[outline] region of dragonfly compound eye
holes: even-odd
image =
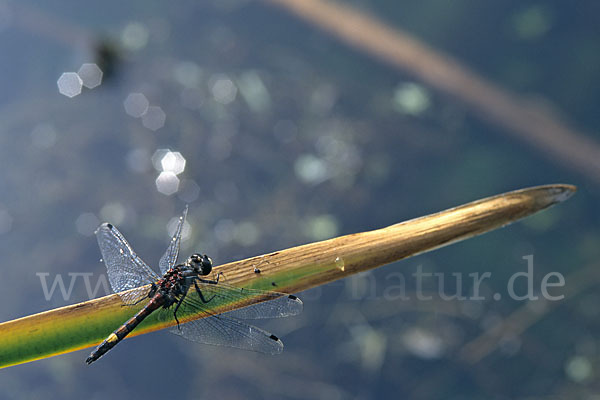
[[[203,275],[208,275],[212,270],[212,261],[208,256],[204,255],[203,254],[201,262],[199,266],[200,272]]]

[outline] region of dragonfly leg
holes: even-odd
[[[185,298],[187,294],[187,292],[184,292],[183,294],[177,303],[177,304],[173,313],[175,320],[176,320],[178,329],[182,329],[180,327],[180,323],[177,317],[177,312],[180,306]]]
[[[212,284],[218,284],[220,277],[223,273],[222,272],[218,272],[215,280],[210,280],[208,279],[196,278],[203,283]]]
[[[196,280],[194,280],[194,283],[195,289],[198,294],[200,298],[203,303],[208,303],[213,300],[216,295],[211,296],[208,300],[205,298],[200,289],[198,285]],[[206,282],[206,280],[200,279],[202,282],[209,283],[216,282],[214,281],[210,281]]]

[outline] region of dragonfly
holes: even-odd
[[[230,347],[270,354],[279,354],[283,349],[283,343],[278,337],[260,328],[248,324],[242,320],[285,317],[300,314],[304,303],[296,296],[277,292],[237,287],[221,282],[219,273],[212,279],[207,278],[212,271],[212,261],[206,254],[194,253],[182,263],[177,264],[183,228],[188,210],[187,206],[179,219],[173,236],[166,251],[159,261],[160,276],[155,272],[137,255],[121,233],[112,224],[104,223],[95,232],[105,265],[112,290],[119,294],[125,306],[134,306],[146,301],[142,309],[107,337],[85,360],[88,365],[104,355],[136,328],[149,314],[156,314],[159,321],[175,323],[168,331],[192,341],[213,345]],[[252,301],[252,305],[222,313],[214,313],[211,309],[216,304],[247,304]],[[192,314],[200,319],[181,322],[177,315],[188,316]]]

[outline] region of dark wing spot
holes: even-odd
[[[112,230],[113,229],[113,225],[109,223],[107,223],[106,226],[110,229]]]
[[[271,339],[275,341],[279,341],[279,338],[277,336],[273,335],[271,335],[270,338]]]
[[[289,295],[288,298],[292,300],[296,300],[298,299],[297,297],[293,295]]]

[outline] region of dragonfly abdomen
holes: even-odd
[[[164,302],[164,297],[157,295],[142,309],[107,337],[90,355],[86,360],[86,364],[90,364],[98,359],[122,340],[149,315],[154,311],[162,306]]]

